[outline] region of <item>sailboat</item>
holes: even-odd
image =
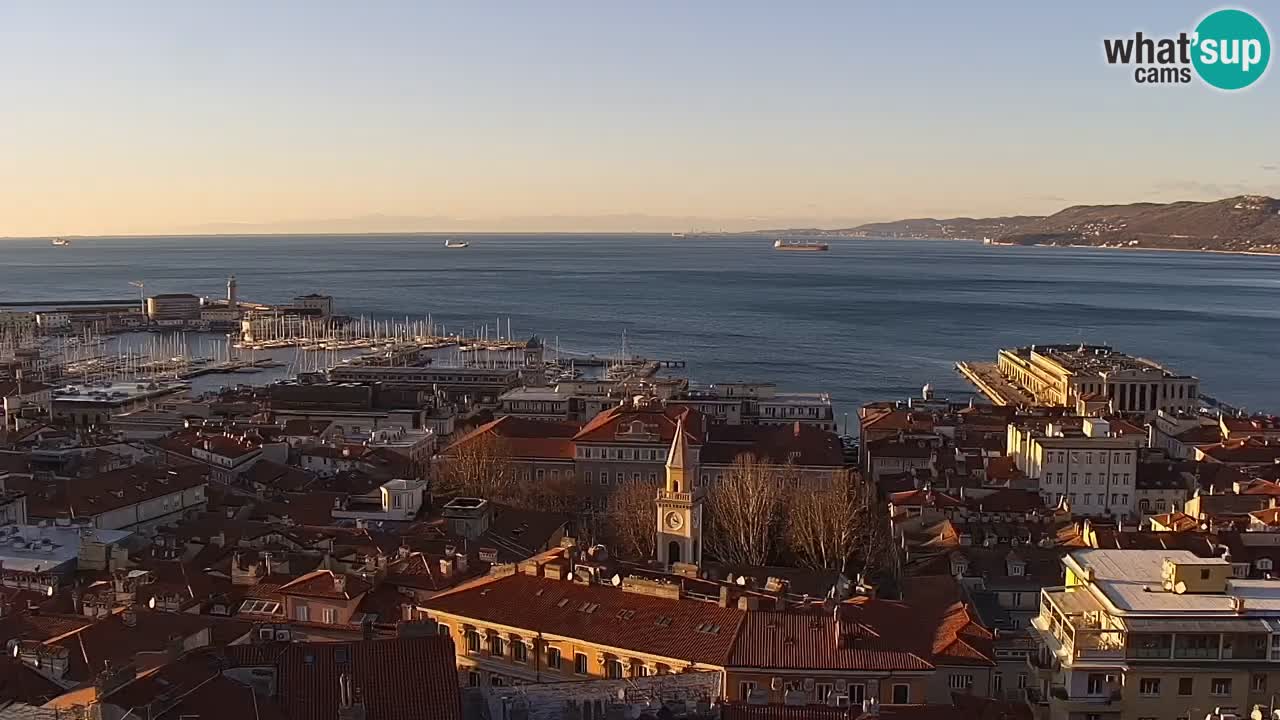
[[[459,249],[469,247],[469,242],[451,239],[447,239],[444,243],[444,248],[455,249]]]

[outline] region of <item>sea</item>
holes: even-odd
[[[906,400],[931,383],[936,396],[965,401],[975,392],[954,370],[956,360],[993,360],[999,347],[1040,343],[1108,344],[1202,378],[1202,390],[1239,408],[1280,411],[1280,257],[1162,251],[998,246],[955,240],[832,239],[830,252],[777,252],[766,237],[568,234],[329,235],[82,238],[61,249],[44,240],[0,240],[0,307],[7,302],[137,298],[130,281],[144,281],[147,294],[182,291],[223,298],[227,275],[235,274],[242,299],[276,304],[310,292],[333,295],[338,313],[386,320],[431,319],[448,330],[506,335],[508,321],[515,337],[539,336],[563,353],[618,354],[625,339],[628,352],[652,358],[687,361],[687,375],[697,382],[768,381],[787,391],[826,392],[856,427],[857,407],[872,400]],[[445,249],[449,236],[471,243],[467,249]]]

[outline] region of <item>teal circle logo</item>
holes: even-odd
[[[1245,11],[1234,9],[1225,9],[1211,13],[1197,25],[1192,62],[1202,81],[1216,88],[1224,90],[1239,90],[1256,82],[1265,72],[1270,58],[1270,41],[1266,29],[1260,21]]]

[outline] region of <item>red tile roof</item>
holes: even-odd
[[[21,662],[6,655],[0,658],[0,707],[16,702],[39,706],[64,693],[64,689],[44,677]]]
[[[916,611],[902,603],[885,600],[859,598],[830,610],[818,605],[779,611],[748,612],[729,664],[738,668],[783,669],[795,670],[824,669],[865,671],[904,671],[933,669],[928,633]]]
[[[695,663],[723,666],[728,662],[740,624],[749,613],[697,600],[657,597],[596,585],[584,585],[521,574],[515,574],[465,586],[419,603],[434,616],[438,611],[484,623],[497,624]]]
[[[501,439],[504,452],[517,459],[555,459],[572,460],[574,456],[573,437],[580,427],[575,423],[538,421],[506,416],[475,428],[449,445],[441,454],[448,455],[456,453],[459,448],[484,436]]]
[[[1213,445],[1201,447],[1200,451],[1210,458],[1218,462],[1236,464],[1270,464],[1280,462],[1280,442],[1259,440],[1253,437],[1236,440],[1230,440]]]
[[[329,570],[316,570],[286,584],[280,587],[279,592],[284,595],[347,600],[359,597],[371,589],[372,585],[359,577],[351,575],[337,575]],[[340,579],[344,586],[338,589]]]
[[[800,466],[840,467],[844,466],[844,453],[839,437],[832,433],[815,427],[798,424],[792,426],[724,425],[710,427],[707,441],[701,448],[700,458],[703,465],[731,464],[743,453],[751,454],[765,462],[778,465],[793,464]]]
[[[682,419],[687,442],[699,446],[703,441],[703,417],[698,411],[686,406],[666,406],[655,403],[639,409],[629,405],[619,405],[602,412],[586,424],[573,438],[579,442],[616,442],[635,435],[634,430],[643,428],[644,432],[657,437],[652,442],[670,445],[674,439],[678,421]]]
[[[199,466],[159,467],[147,464],[138,465],[69,481],[38,481],[30,477],[12,477],[5,480],[8,489],[26,492],[29,515],[36,518],[56,518],[61,514],[90,517],[206,484],[205,468]]]
[[[940,491],[924,489],[918,489],[893,493],[889,497],[890,502],[896,507],[932,507],[937,508],[962,507],[966,504],[958,498]]]
[[[292,643],[268,646],[230,646],[225,649],[234,665],[242,667],[274,665],[279,673],[277,698],[290,720],[336,720],[339,701],[339,677],[344,674],[350,675],[355,700],[365,706],[367,720],[461,720],[462,716],[454,649],[449,638],[434,635],[423,637],[346,642]]]

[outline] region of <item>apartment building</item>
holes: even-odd
[[[1218,708],[1243,715],[1255,704],[1267,704],[1280,687],[1280,583],[1274,580],[1233,577],[1233,563],[1221,558],[1204,558],[1185,550],[1127,550],[1083,549],[1064,556],[1065,585],[1045,588],[1040,594],[1040,612],[1032,623],[1039,649],[1027,663],[1036,680],[1027,697],[1041,720],[1135,720],[1203,717]]]
[[[1047,504],[1057,505],[1066,500],[1073,514],[1087,516],[1111,515],[1126,516],[1133,514],[1138,506],[1135,486],[1139,449],[1145,441],[1141,433],[1119,433],[1107,419],[1087,417],[1081,419],[1079,428],[1060,422],[1050,422],[1044,426],[1037,424],[1010,424],[1008,432],[1006,453],[1027,477],[1039,479],[1039,489]]]

